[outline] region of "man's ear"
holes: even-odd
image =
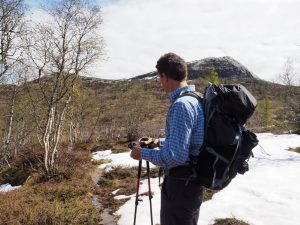
[[[163,75],[167,82],[169,78],[165,73],[162,73],[162,77]]]

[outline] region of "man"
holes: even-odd
[[[198,155],[203,142],[204,128],[204,117],[201,104],[195,97],[189,96],[178,97],[183,93],[187,91],[195,91],[195,86],[187,84],[187,64],[182,58],[173,53],[167,53],[158,60],[156,67],[158,71],[162,87],[169,95],[171,106],[167,115],[165,133],[165,140],[161,139],[149,140],[146,144],[152,144],[153,147],[160,146],[159,150],[150,149],[137,146],[131,151],[131,157],[137,160],[143,159],[149,161],[154,164],[163,167],[165,171],[165,176],[161,192],[161,214],[160,212],[161,225],[196,225],[199,217],[199,209],[202,202],[202,187],[191,179],[191,168],[189,165],[190,156],[194,156]]]

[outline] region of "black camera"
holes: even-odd
[[[139,144],[142,148],[148,148],[148,145],[144,143],[146,142],[144,141],[148,141],[150,139],[148,138],[143,138],[139,139],[138,141],[136,141],[129,143],[128,148],[130,148],[132,150],[135,146]]]
[[[132,142],[128,144],[128,148],[132,149],[131,150],[138,144],[140,143],[138,142]]]

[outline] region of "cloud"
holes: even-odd
[[[300,62],[300,33],[298,29],[300,25],[300,16],[299,12],[300,4],[298,0],[205,0],[97,0],[103,5],[102,9],[104,22],[101,31],[106,42],[109,60],[96,62],[88,75],[110,79],[128,78],[155,70],[155,64],[160,55],[167,52],[174,52],[179,54],[187,61],[197,60],[207,57],[216,57],[228,55],[236,59],[261,78],[268,80],[274,80],[277,74],[281,72],[287,57],[292,58],[296,62]],[[294,65],[300,68],[300,63]]]

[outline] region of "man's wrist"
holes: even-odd
[[[165,142],[165,138],[159,138],[159,145],[157,146],[162,147],[163,147]]]
[[[140,152],[141,157],[143,160],[150,161],[151,157],[151,150],[147,148],[142,148]]]
[[[160,139],[154,139],[153,144],[159,146],[160,144]]]

